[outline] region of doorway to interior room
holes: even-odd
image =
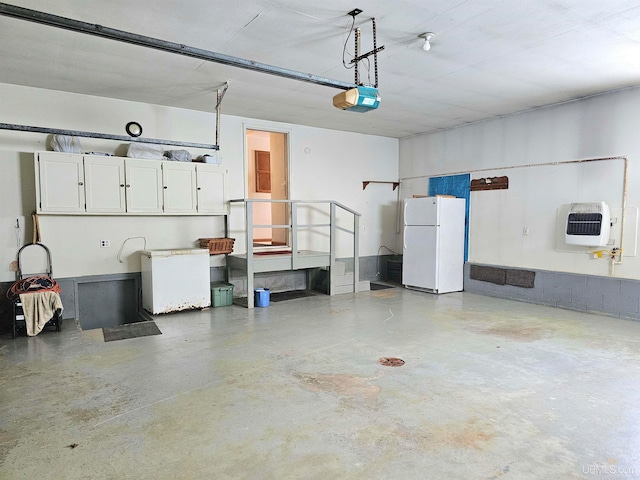
[[[247,187],[247,198],[252,199],[289,200],[288,138],[287,133],[248,129],[246,133],[248,182]],[[290,212],[286,203],[255,202],[253,206],[253,225],[288,225]],[[254,247],[289,246],[289,230],[285,228],[267,227],[254,227],[253,234]]]

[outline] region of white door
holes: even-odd
[[[40,185],[40,198],[39,211],[46,212],[85,212],[85,191],[84,182],[83,159],[82,155],[58,153],[39,153],[38,170]]]
[[[226,214],[228,210],[226,200],[227,200],[225,176],[226,171],[225,167],[208,164],[200,164],[196,165],[197,197],[198,213]]]
[[[162,173],[161,166],[162,162],[158,161],[141,160],[133,159],[125,159],[126,194],[127,212],[140,213],[162,213]]]
[[[443,198],[440,202],[440,213],[439,239],[440,243],[438,270],[439,274],[438,281],[438,292],[443,293],[463,290],[465,219],[465,199],[455,199]]]
[[[196,213],[196,172],[194,163],[186,163],[166,161],[161,163],[163,164],[163,187],[164,213]]]
[[[405,226],[404,230],[403,249],[403,285],[410,286],[433,290],[437,290],[438,286],[437,280],[438,278],[437,243],[438,227],[432,226]]]
[[[84,161],[85,181],[86,203],[86,211],[96,213],[121,213],[125,212],[125,178],[124,159],[120,158],[109,157],[85,156]]]

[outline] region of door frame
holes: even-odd
[[[245,199],[249,199],[249,175],[250,163],[255,160],[249,158],[249,150],[247,138],[247,131],[258,131],[272,133],[284,134],[286,143],[284,151],[285,156],[284,163],[286,167],[286,187],[285,191],[287,199],[291,201],[291,155],[292,133],[291,129],[284,128],[276,126],[267,122],[253,121],[248,122],[243,122],[243,149],[244,185],[243,190]],[[288,235],[288,243],[291,243],[290,235]],[[288,216],[292,213],[288,211]]]

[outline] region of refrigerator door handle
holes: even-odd
[[[406,226],[403,230],[403,249],[407,250],[406,249],[407,247],[406,240],[406,233],[407,229]]]
[[[407,223],[407,203],[405,199],[403,207],[403,222],[405,226]]]

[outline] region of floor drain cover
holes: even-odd
[[[387,357],[383,357],[378,360],[378,363],[384,366],[398,367],[403,365],[405,364],[404,360],[400,359],[401,358]]]

